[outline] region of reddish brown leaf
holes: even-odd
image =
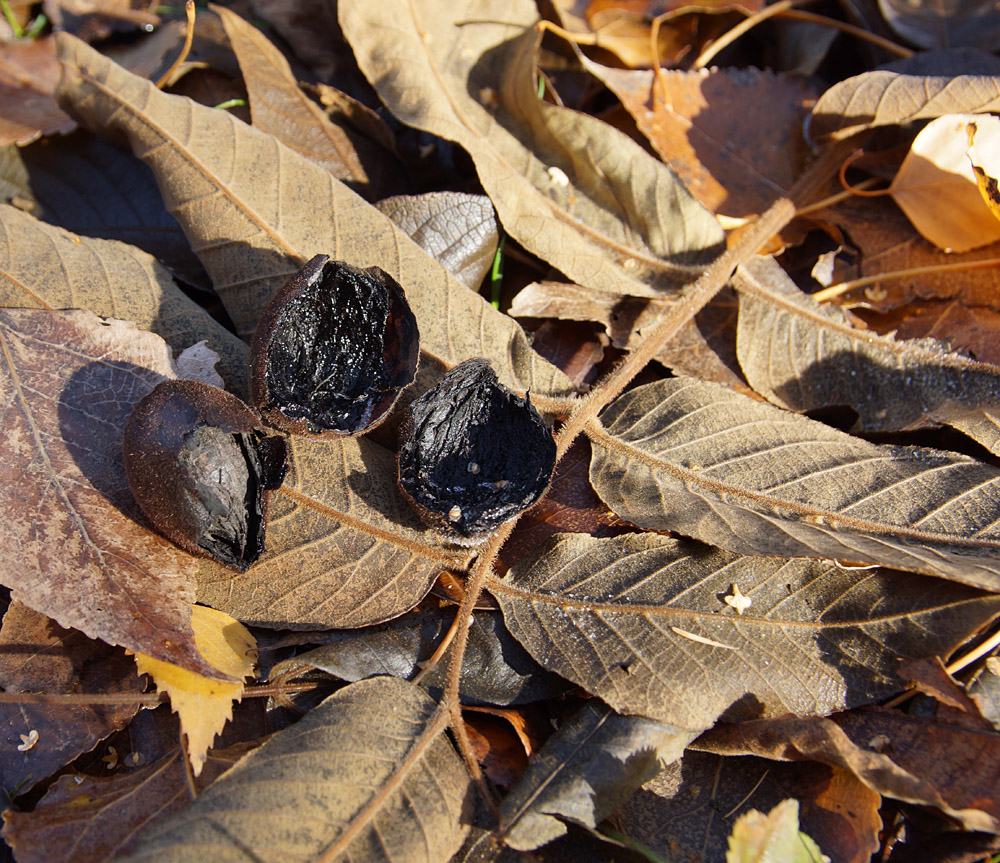
[[[61,777],[46,793],[33,812],[5,811],[2,836],[14,850],[20,863],[104,863],[127,853],[136,845],[138,831],[147,823],[185,808],[191,804],[190,788],[186,771],[179,752],[146,767],[106,777],[75,775]],[[198,790],[202,791],[244,754],[246,746],[231,752],[224,750],[211,753],[201,774],[195,781]]]
[[[60,67],[55,55],[55,37],[48,36],[29,42],[19,42],[0,45],[0,146],[26,144],[43,134],[68,132],[77,124],[56,106],[53,94],[60,77]]]
[[[101,320],[90,312],[61,312],[9,309],[0,311],[0,402],[4,407],[4,436],[0,451],[0,508],[6,523],[0,539],[0,581],[12,589],[12,596],[69,628],[187,668],[214,679],[221,676],[196,650],[190,620],[196,560],[139,524],[121,463],[121,434],[132,405],[166,377],[174,375],[169,349],[160,338],[119,322]]]
[[[699,740],[699,747],[726,754],[755,754],[782,760],[810,760],[843,767],[855,774],[865,785],[887,797],[936,808],[957,821],[966,829],[1000,833],[1000,734],[943,723],[936,719],[914,716],[883,708],[864,708],[830,718],[758,720],[735,726],[718,726]]]
[[[613,69],[593,62],[580,54],[584,66],[610,88],[624,105],[661,158],[676,171],[692,194],[711,211],[739,218],[761,212],[791,186],[805,161],[809,149],[800,132],[809,101],[819,95],[805,80],[754,69],[735,69],[655,72]],[[751,105],[759,106],[757,110],[746,110]]]
[[[48,618],[15,601],[5,614],[0,632],[0,686],[7,692],[41,692],[51,695],[70,693],[102,694],[106,693],[141,694],[145,688],[132,659],[122,651],[88,639],[79,632],[63,629]],[[22,793],[95,746],[97,742],[128,722],[138,709],[138,702],[125,700],[120,704],[0,704],[0,785],[10,793],[15,789]]]

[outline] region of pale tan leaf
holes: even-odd
[[[195,605],[192,610],[192,625],[198,650],[212,666],[232,678],[237,682],[213,680],[137,652],[135,658],[138,672],[151,675],[158,692],[169,694],[171,708],[178,714],[181,730],[187,740],[186,750],[194,775],[199,777],[205,764],[208,749],[232,715],[232,704],[242,699],[244,688],[243,679],[251,675],[256,658],[256,641],[246,628],[226,614],[204,606]]]
[[[906,686],[897,673],[899,658],[945,654],[1000,611],[1000,599],[960,585],[891,571],[851,571],[830,562],[741,556],[694,543],[641,533],[599,540],[582,534],[562,534],[537,554],[514,566],[505,581],[491,580],[489,589],[499,602],[510,631],[542,665],[574,682],[623,713],[640,714],[692,730],[708,727],[720,716],[734,720],[788,713],[816,716],[874,701]],[[741,615],[723,601],[735,584],[753,605]]]
[[[681,377],[642,386],[617,399],[589,429],[593,445],[591,480],[603,500],[621,517],[650,530],[672,530],[739,553],[826,558],[876,564],[942,576],[990,590],[1000,590],[1000,470],[975,459],[925,448],[876,445],[715,385]]]
[[[1000,221],[992,213],[980,193],[967,151],[969,143],[967,125],[978,117],[970,114],[950,114],[931,121],[916,137],[889,188],[890,194],[922,236],[946,252],[962,252],[1000,241]],[[981,142],[985,149],[1000,146],[1000,135],[994,135],[994,140]],[[985,139],[993,129],[984,125],[981,134]]]
[[[159,382],[175,376],[170,351],[162,339],[121,322],[97,318],[91,311],[0,310],[0,396],[4,433],[0,465],[0,507],[6,523],[0,537],[0,582],[11,589],[13,597],[64,626],[218,679],[227,677],[210,666],[196,649],[190,618],[196,560],[143,526],[125,480],[121,451],[123,428],[133,405]]]
[[[899,125],[954,113],[987,113],[1000,110],[1000,58],[971,48],[947,51],[929,51],[847,79],[836,84],[822,95],[809,117],[808,132],[813,139],[844,138],[866,128],[885,125]]]
[[[540,36],[533,28],[538,16],[535,4],[527,0],[504,3],[502,17],[490,0],[373,3],[360,0],[339,3],[340,22],[362,68],[388,106],[403,122],[460,144],[470,153],[484,188],[494,204],[505,230],[525,247],[581,284],[625,294],[654,295],[698,277],[702,265],[721,249],[722,233],[715,217],[694,200],[672,172],[624,134],[597,119],[538,99],[534,57]]]
[[[359,682],[338,691],[296,724],[275,735],[212,785],[192,806],[146,830],[132,854],[122,861],[168,863],[244,863],[248,858],[273,863],[300,863],[304,860],[363,861],[367,863],[445,863],[457,850],[468,827],[472,800],[469,776],[445,735],[447,717],[418,686],[384,676]]]
[[[807,835],[799,831],[799,802],[793,799],[785,799],[766,815],[758,810],[752,810],[740,816],[735,822],[726,857],[726,863],[769,863],[778,859],[784,863],[811,863],[830,859],[824,857],[815,842]]]
[[[156,171],[169,209],[183,226],[242,336],[252,334],[265,303],[290,275],[317,252],[360,266],[380,265],[402,285],[417,318],[423,353],[447,368],[475,355],[489,357],[503,382],[540,395],[566,395],[572,390],[568,380],[531,350],[521,328],[459,283],[383,216],[321,168],[293,152],[272,137],[246,126],[230,115],[160,92],[148,81],[133,76],[69,35],[57,34],[65,73],[59,92],[62,102],[92,125],[127,137],[135,151]]]
[[[240,395],[247,391],[247,346],[216,322],[203,308],[189,299],[174,282],[168,271],[149,255],[126,243],[81,237],[38,220],[10,206],[0,204],[0,306],[56,309],[83,308],[102,316],[133,321],[140,328],[156,332],[178,353],[203,339],[220,357],[219,370],[229,388]]]
[[[819,304],[799,289],[772,258],[756,258],[738,270],[733,282],[741,297],[736,351],[750,386],[775,404],[800,412],[828,406],[850,405],[858,414],[857,430],[884,431],[918,428],[940,424],[972,424],[987,410],[1000,411],[1000,368],[949,351],[947,344],[931,339],[899,340],[854,327],[840,307]]]

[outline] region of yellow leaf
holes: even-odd
[[[981,115],[947,115],[933,120],[917,136],[889,189],[891,195],[919,233],[929,241],[945,251],[962,252],[1000,241],[1000,222],[991,212],[980,193],[967,153],[968,141],[967,124],[972,123],[982,124],[985,118]]]
[[[181,729],[187,738],[188,755],[194,774],[199,775],[204,764],[208,749],[232,715],[232,702],[241,700],[244,688],[242,680],[251,673],[256,659],[256,644],[252,635],[238,622],[222,612],[202,606],[192,606],[192,624],[197,648],[211,665],[235,678],[238,682],[231,683],[209,679],[171,664],[137,653],[135,657],[139,673],[150,673],[159,692],[167,692],[172,708],[179,716]]]
[[[1000,221],[1000,190],[997,178],[1000,174],[1000,117],[993,115],[978,115],[974,121],[970,121],[967,126],[969,148],[967,152],[977,183],[979,191],[994,217]]]

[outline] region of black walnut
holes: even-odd
[[[267,304],[253,338],[251,353],[251,401],[269,423],[285,432],[321,437],[345,437],[368,431],[385,418],[402,389],[414,379],[419,350],[417,324],[400,285],[379,267],[359,269],[318,254],[291,278]]]
[[[475,544],[536,501],[549,485],[557,449],[548,427],[528,400],[499,384],[495,372],[485,359],[470,359],[455,367],[435,386],[411,405],[407,427],[399,454],[399,484],[424,518],[451,540],[460,544]]]
[[[237,397],[216,387],[194,381],[176,380],[161,383],[135,406],[125,428],[123,454],[127,482],[139,506],[156,529],[173,542],[193,554],[213,557],[228,566],[244,572],[264,551],[268,490],[279,488],[287,470],[285,439],[266,436],[255,413]]]

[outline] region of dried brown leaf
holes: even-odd
[[[995,49],[1000,32],[1000,15],[993,4],[979,0],[956,0],[946,3],[941,3],[934,0],[878,0],[878,7],[886,21],[895,33],[911,44],[924,49],[937,49],[969,47],[991,51]]]
[[[472,802],[470,778],[444,733],[447,719],[434,702],[415,685],[383,676],[349,685],[324,701],[299,722],[275,735],[212,785],[192,806],[144,832],[136,849],[121,863],[187,861],[191,863],[245,861],[249,857],[282,863],[304,859],[390,861],[397,863],[445,863],[459,847],[466,831]]]
[[[149,82],[133,76],[71,36],[58,35],[65,74],[59,98],[92,125],[127,136],[133,147],[156,172],[169,209],[183,226],[241,334],[252,334],[264,305],[289,276],[317,252],[360,266],[380,265],[402,285],[419,323],[422,351],[447,368],[471,356],[490,357],[502,381],[541,395],[567,395],[572,388],[561,374],[531,351],[521,328],[453,278],[384,217],[320,167],[294,153],[272,137],[242,124],[232,116],[159,91]]]
[[[731,819],[750,809],[767,810],[791,796],[803,803],[801,827],[835,863],[868,863],[880,846],[879,835],[882,825],[878,810],[882,799],[845,769],[814,763],[784,763],[751,756],[727,757],[688,749],[681,760],[669,766],[624,805],[619,814],[622,832],[668,860],[684,853],[688,859],[724,860],[731,827]],[[709,809],[723,817],[707,816]]]
[[[505,230],[520,244],[579,283],[623,294],[653,295],[698,277],[702,265],[721,249],[722,234],[715,217],[693,199],[673,173],[625,135],[597,119],[538,99],[534,60],[540,35],[532,29],[538,15],[530,0],[506,3],[501,21],[489,0],[408,4],[400,0],[376,6],[360,0],[339,3],[341,23],[363,69],[389,107],[403,122],[461,144],[471,155],[484,188],[494,204]]]
[[[134,661],[122,651],[88,639],[80,633],[60,627],[47,617],[14,601],[5,614],[0,632],[0,685],[6,693],[39,692],[54,696],[61,694],[103,694],[140,695],[146,684],[137,673]],[[0,702],[0,782],[9,794],[15,789],[23,793],[95,746],[99,741],[127,723],[139,709],[138,700],[129,703],[126,698],[121,704],[17,704]],[[31,743],[33,733],[38,739]]]
[[[997,794],[1000,734],[948,724],[933,719],[880,708],[866,708],[825,719],[790,719],[762,720],[734,726],[719,726],[699,741],[698,747],[725,754],[753,754],[776,759],[816,761],[848,769],[869,787],[887,797],[937,808],[967,829],[1000,833],[1000,798]]]
[[[713,384],[676,377],[640,387],[617,399],[589,429],[594,451],[590,477],[602,499],[622,517],[646,529],[675,531],[740,553],[842,559],[938,575],[987,589],[1000,590],[1000,470],[971,458],[925,448],[874,445],[807,418],[781,410]]]
[[[59,66],[57,61],[54,36],[47,36],[33,41],[17,42],[0,45],[0,147],[12,144],[24,145],[44,134],[69,132],[76,123],[57,106],[53,94],[59,79]]]
[[[783,713],[822,714],[879,699],[905,686],[897,674],[898,658],[946,653],[1000,611],[1000,598],[946,582],[879,570],[861,573],[843,569],[830,562],[743,557],[693,543],[642,533],[603,539],[564,533],[537,554],[515,566],[505,581],[490,580],[489,589],[499,602],[510,631],[543,666],[573,681],[623,713],[641,714],[688,729],[707,728],[723,713],[734,720]],[[738,593],[752,601],[739,612],[731,601]]]
[[[847,79],[836,84],[822,95],[814,107],[808,123],[808,133],[812,139],[832,138],[843,139],[864,129],[886,125],[902,125],[919,120],[959,113],[987,113],[1000,109],[1000,58],[974,49],[957,49],[948,51],[929,51]]]
[[[37,307],[51,309],[84,308],[99,315],[133,321],[140,328],[155,331],[178,353],[203,339],[220,356],[219,371],[230,389],[239,394],[247,392],[248,348],[180,290],[164,267],[148,254],[122,242],[78,237],[60,228],[53,227],[7,205],[0,205],[0,307]]]
[[[375,206],[430,255],[470,289],[476,291],[491,268],[498,245],[499,237],[493,206],[487,196],[456,192],[432,192],[420,195],[401,195],[379,201]]]
[[[160,337],[133,329],[129,324],[99,319],[90,311],[61,312],[9,309],[0,311],[0,401],[5,409],[0,506],[7,523],[0,539],[0,581],[12,590],[13,597],[66,627],[217,679],[226,677],[208,664],[197,650],[190,621],[196,560],[144,527],[127,486],[121,459],[121,437],[132,406],[163,379],[176,376],[169,350]]]
[[[985,410],[1000,411],[1000,368],[950,352],[947,344],[930,339],[899,340],[854,327],[840,307],[818,304],[800,290],[772,258],[756,258],[738,270],[733,282],[740,295],[740,312],[736,346],[741,366],[752,387],[772,402],[796,412],[847,404],[859,414],[857,430],[876,431],[902,430],[970,420]]]
[[[617,95],[658,154],[678,175],[695,197],[711,211],[739,218],[757,214],[786,192],[800,173],[809,150],[800,131],[808,102],[817,95],[805,80],[754,69],[721,69],[690,71],[643,71],[615,69],[593,62],[581,53],[581,63]],[[743,110],[749,103],[759,105],[762,110]]]

